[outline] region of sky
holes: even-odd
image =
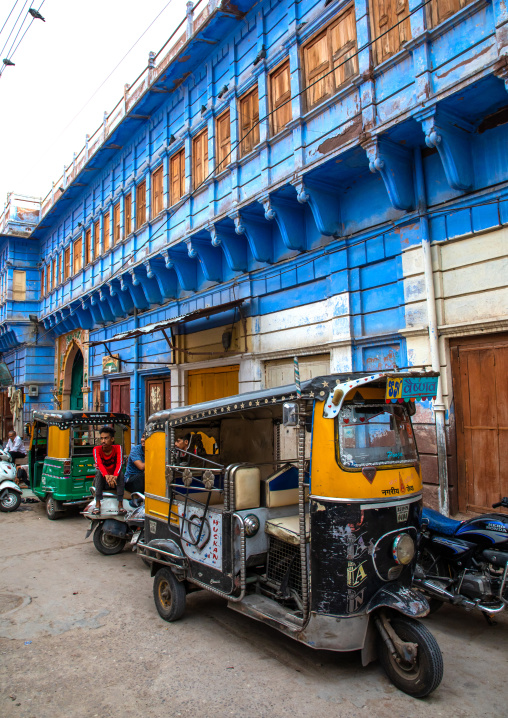
[[[34,20],[12,58],[15,67],[5,67],[0,78],[0,215],[9,192],[38,197],[45,197],[62,174],[63,166],[71,164],[74,151],[77,155],[84,145],[86,134],[92,135],[102,122],[104,111],[110,112],[123,95],[124,84],[132,83],[147,64],[149,51],[158,52],[185,15],[186,0],[51,0],[28,0],[0,0],[0,29],[14,6],[11,17],[0,35],[0,50],[4,46],[16,18],[22,11],[20,23],[30,7],[39,9],[46,21]],[[99,87],[161,11],[161,15],[96,94]],[[0,58],[5,58],[17,31],[18,24]]]

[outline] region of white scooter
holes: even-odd
[[[90,527],[86,534],[87,539],[93,531],[93,542],[97,550],[104,555],[113,555],[121,552],[129,540],[134,551],[137,542],[141,535],[144,527],[144,495],[138,492],[131,493],[126,491],[124,496],[123,507],[127,513],[123,515],[118,515],[118,501],[115,494],[105,491],[101,503],[101,514],[92,514],[97,504],[94,498],[82,513],[90,522]],[[91,493],[95,497],[95,488],[91,486]]]
[[[0,449],[0,512],[12,512],[18,509],[21,503],[22,495],[22,491],[15,481],[16,477],[16,467],[9,453],[3,449]]]

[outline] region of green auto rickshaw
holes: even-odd
[[[95,473],[93,454],[93,447],[100,444],[99,433],[101,427],[105,425],[112,426],[115,430],[115,443],[122,446],[124,458],[130,453],[130,417],[125,414],[102,412],[90,412],[78,410],[57,410],[46,412],[33,412],[32,422],[26,426],[26,430],[30,437],[30,445],[28,457],[30,487],[34,494],[45,502],[47,517],[52,520],[62,517],[69,508],[83,506],[90,501],[90,491]]]

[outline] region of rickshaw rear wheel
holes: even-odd
[[[65,514],[65,510],[62,510],[61,507],[60,502],[54,499],[51,494],[46,497],[46,510],[47,518],[51,520],[55,520],[61,518]]]
[[[176,579],[173,573],[168,568],[161,568],[156,574],[154,579],[153,590],[155,604],[160,617],[169,622],[175,621],[181,618],[185,612],[186,604],[186,590],[184,584]]]
[[[5,512],[12,512],[18,509],[20,505],[21,501],[21,496],[18,492],[12,491],[7,491],[3,496],[3,497],[0,501],[0,511]]]
[[[121,552],[126,544],[126,540],[118,537],[105,534],[103,530],[102,526],[98,526],[94,532],[93,537],[93,542],[96,549],[104,555],[115,555]]]
[[[391,618],[391,625],[401,641],[417,643],[417,655],[414,664],[402,661],[397,661],[380,635],[378,635],[378,656],[384,670],[394,685],[402,691],[416,698],[422,698],[433,692],[440,684],[443,674],[443,659],[438,643],[432,634],[424,625],[413,619],[403,616],[399,616]]]

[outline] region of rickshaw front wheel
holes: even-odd
[[[169,622],[175,621],[181,618],[185,612],[186,602],[186,590],[184,584],[178,581],[171,571],[166,568],[161,568],[156,574],[154,579],[153,590],[155,604],[160,617]]]
[[[415,643],[417,647],[417,654],[413,663],[407,662],[400,658],[396,660],[382,637],[378,634],[378,657],[386,673],[395,686],[404,692],[416,698],[422,698],[433,692],[440,684],[443,674],[443,661],[441,652],[437,641],[428,629],[416,620],[403,616],[391,617],[391,625],[396,634],[402,641]]]

